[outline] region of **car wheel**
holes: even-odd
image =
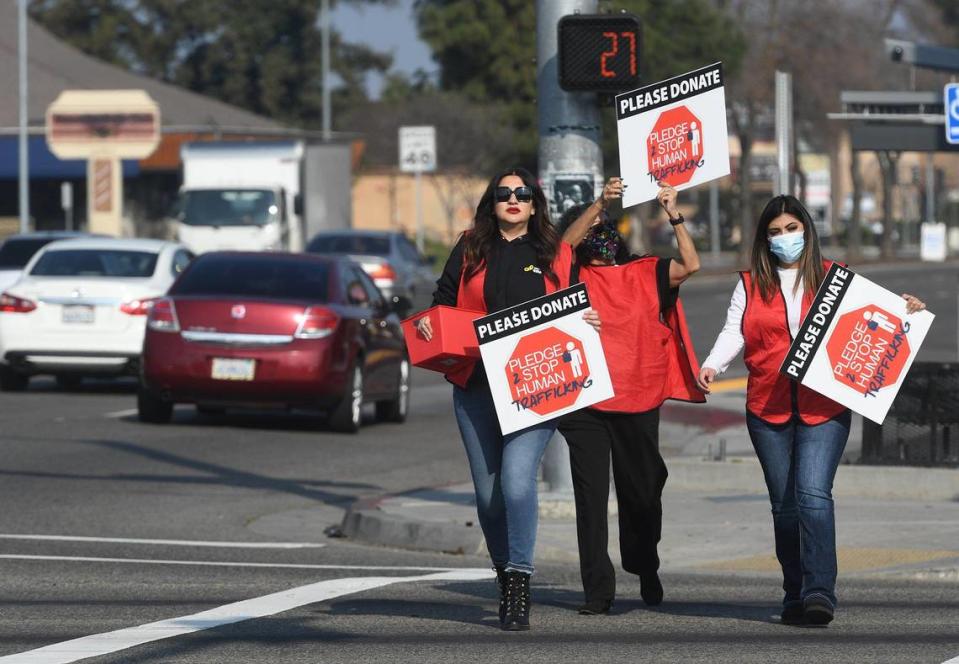
[[[62,390],[76,390],[82,385],[82,377],[74,375],[57,375],[55,378],[58,388]]]
[[[345,394],[329,418],[329,425],[335,432],[354,433],[359,430],[361,421],[361,411],[363,395],[363,375],[361,367],[357,365],[352,368],[352,376]]]
[[[399,366],[399,375],[397,391],[395,398],[387,401],[376,402],[376,416],[379,421],[401,423],[405,421],[407,417],[409,406],[410,376],[410,367],[409,360],[404,357]]]
[[[169,422],[172,418],[173,406],[172,402],[164,400],[160,397],[151,391],[141,387],[138,392],[137,399],[138,418],[142,422],[157,424],[164,424]]]
[[[11,369],[4,367],[0,367],[0,391],[15,392],[23,391],[27,389],[29,382],[29,377],[25,375],[17,373]]]

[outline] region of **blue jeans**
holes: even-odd
[[[783,425],[770,424],[747,412],[747,427],[755,450],[762,466],[772,506],[777,557],[783,570],[784,604],[796,603],[816,594],[836,606],[835,586],[837,573],[834,506],[831,491],[834,479],[849,433],[851,414],[847,411],[835,418],[817,426],[806,425],[795,419]]]
[[[538,515],[537,477],[539,465],[547,445],[557,426],[557,421],[553,420],[504,436],[501,432],[489,388],[485,382],[467,389],[454,387],[453,401],[454,410],[468,458],[475,491],[478,517],[493,564],[509,571],[518,571],[532,574]]]

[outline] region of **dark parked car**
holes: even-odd
[[[308,243],[307,252],[328,255],[344,255],[359,263],[389,300],[395,294],[409,299],[416,311],[430,306],[436,278],[432,262],[419,253],[415,245],[402,233],[383,231],[346,230],[319,233]]]
[[[378,420],[404,422],[408,410],[410,367],[397,314],[362,269],[347,259],[306,254],[215,252],[196,257],[170,289],[167,297],[156,300],[149,313],[142,360],[142,384],[137,398],[140,420],[157,423],[169,421],[174,403],[193,403],[202,411],[215,411],[234,406],[299,408],[325,410],[333,430],[354,432],[360,427],[362,404],[375,403]]]

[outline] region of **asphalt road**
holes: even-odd
[[[507,635],[496,629],[494,590],[482,559],[362,547],[323,533],[340,521],[344,507],[357,498],[468,480],[466,464],[450,409],[448,387],[432,374],[415,373],[412,415],[406,425],[369,424],[356,437],[329,433],[316,418],[259,413],[201,417],[191,409],[178,410],[171,426],[146,426],[135,421],[132,384],[96,383],[68,393],[40,380],[25,394],[0,394],[0,571],[0,661],[53,662],[98,655],[96,662],[372,662],[609,661],[796,662],[819,658],[840,662],[942,662],[959,655],[959,599],[954,582],[856,581],[844,582],[839,620],[827,630],[790,628],[776,624],[777,582],[769,576],[667,576],[667,603],[653,611],[639,603],[637,584],[621,575],[620,598],[613,616],[584,619],[573,610],[581,598],[576,566],[542,566],[535,579],[534,632]],[[928,344],[939,352],[954,352],[956,268],[882,276],[897,289],[910,283],[941,318]],[[700,356],[708,349],[707,321],[718,329],[733,284],[703,282],[683,289]]]

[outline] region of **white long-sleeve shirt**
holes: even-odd
[[[744,340],[741,327],[746,303],[746,293],[741,279],[734,290],[727,313],[726,321],[709,355],[701,366],[705,368],[712,368],[719,374],[725,372],[744,347]],[[795,337],[802,319],[801,309],[804,292],[804,284],[800,281],[799,288],[794,291],[794,286],[799,273],[798,269],[778,269],[781,290],[785,300],[790,334]]]

